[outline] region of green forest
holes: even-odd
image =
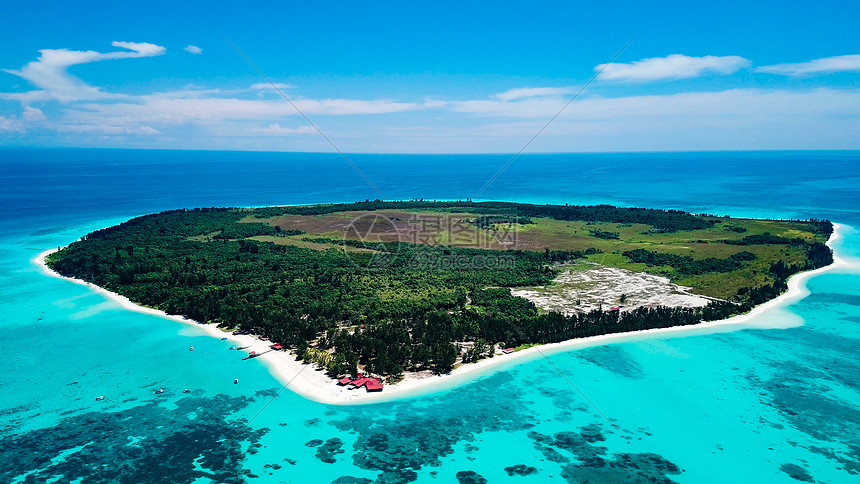
[[[95,231],[48,257],[48,265],[64,276],[80,278],[127,297],[137,303],[196,320],[265,336],[295,351],[301,358],[321,364],[333,376],[367,372],[379,375],[397,375],[409,371],[449,372],[460,360],[465,363],[492,356],[495,348],[547,343],[616,332],[694,324],[742,313],[784,291],[790,274],[831,264],[832,252],[823,244],[833,229],[828,221],[769,223],[703,215],[676,211],[600,206],[534,205],[503,202],[387,202],[378,200],[344,204],[261,208],[257,209],[215,208],[170,211],[138,217],[116,226]],[[570,315],[541,311],[526,299],[512,296],[508,288],[551,284],[562,264],[601,257],[677,277],[721,277],[744,273],[754,274],[762,283],[739,287],[733,296],[701,308],[639,308],[622,311],[595,311]],[[477,247],[354,238],[325,229],[315,233],[289,224],[294,220],[306,224],[332,216],[352,216],[398,210],[398,217],[386,216],[397,224],[405,213],[461,214],[475,231],[491,232],[514,226],[530,231],[528,248]],[[678,247],[655,242],[645,246],[635,241],[680,235],[711,251],[684,256]],[[564,224],[576,246],[556,237],[542,245],[541,237],[555,224]],[[588,224],[581,234],[576,223]]]

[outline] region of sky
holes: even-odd
[[[7,2],[0,23],[0,146],[239,150],[374,153],[480,153],[755,150],[860,150],[860,1],[639,2],[467,2],[308,1],[245,5],[208,2],[86,2]]]

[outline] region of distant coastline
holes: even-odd
[[[796,302],[809,294],[805,284],[812,276],[849,266],[848,262],[841,258],[834,251],[832,264],[813,270],[795,274],[788,279],[788,289],[776,298],[754,308],[749,312],[726,319],[691,325],[593,336],[531,347],[511,354],[483,359],[475,363],[463,365],[444,375],[406,374],[402,381],[394,385],[387,385],[382,393],[367,393],[362,390],[349,390],[338,385],[314,364],[305,364],[287,351],[268,352],[255,358],[262,363],[277,380],[292,391],[310,400],[328,404],[363,404],[395,400],[433,392],[475,379],[513,365],[559,353],[581,348],[667,336],[680,336],[712,333],[730,327],[741,329],[751,320],[771,310]],[[181,316],[169,315],[162,311],[135,304],[126,297],[109,291],[89,282],[60,275],[47,266],[46,257],[60,249],[50,249],[39,254],[33,261],[47,275],[80,284],[116,302],[125,309],[158,316],[194,327],[211,336],[237,343],[244,351],[262,353],[268,350],[271,342],[262,340],[252,335],[234,335],[220,329],[213,324],[203,324]],[[833,222],[833,232],[825,244],[832,249],[835,242],[841,238],[842,225]]]

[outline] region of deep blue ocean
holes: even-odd
[[[482,187],[510,158],[502,155],[350,155],[351,159],[380,189],[375,191],[339,155],[243,152],[0,149],[0,482],[287,482],[294,483],[699,482],[860,482],[860,232],[860,152],[764,152],[522,155],[479,196]],[[443,391],[393,402],[358,406],[331,406],[308,401],[284,389],[259,363],[239,361],[227,342],[207,337],[197,327],[127,310],[85,287],[43,274],[32,260],[42,251],[64,245],[93,230],[158,210],[210,206],[256,206],[379,199],[464,199],[654,207],[741,217],[827,218],[846,226],[835,250],[852,266],[810,278],[807,298],[762,316],[768,323],[685,336],[652,337],[553,355],[479,375]],[[559,375],[553,365],[562,370],[582,393]]]

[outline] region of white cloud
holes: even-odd
[[[575,101],[528,149],[534,152],[599,151],[636,151],[782,149],[860,149],[860,89],[771,90],[757,89],[734,89],[714,92],[693,92],[663,95],[628,96],[611,98],[593,96]],[[478,124],[474,115],[457,124],[452,121],[431,129],[432,136],[423,136],[441,145],[451,146],[465,152],[516,152],[563,106],[565,101],[535,98],[509,103],[497,101],[462,101],[452,108],[460,112],[478,115],[486,122]],[[428,144],[417,137],[403,133],[403,142],[417,151]]]
[[[8,117],[4,116],[0,116],[0,132],[23,132],[24,128],[23,123],[17,118],[13,116]]]
[[[107,53],[89,51],[45,50],[39,59],[12,73],[34,82],[41,90],[0,94],[0,98],[20,100],[22,108],[0,114],[0,129],[5,137],[17,137],[21,133],[66,133],[55,136],[83,145],[100,146],[107,144],[161,148],[325,150],[329,148],[288,102],[274,96],[268,82],[233,88],[187,85],[175,90],[142,94],[111,94],[68,74],[69,66],[101,60],[159,55],[165,51],[160,45],[116,43],[126,51]],[[860,89],[778,90],[738,89],[725,91],[615,97],[586,96],[577,100],[534,142],[529,151],[601,151],[739,149],[860,149]],[[523,87],[470,99],[440,101],[416,96],[405,101],[385,99],[308,99],[293,91],[290,96],[295,105],[323,128],[345,151],[398,152],[444,151],[477,152],[515,152],[566,104],[575,87]],[[689,57],[679,55],[624,64],[626,71],[610,73],[616,81],[691,77],[709,72],[730,73],[750,63],[741,57]],[[37,104],[51,99],[69,101],[59,106]],[[278,83],[278,89],[295,89],[290,84]]]
[[[23,112],[18,116],[14,115],[8,116],[0,116],[0,132],[12,132],[23,133],[27,131],[35,125],[42,125],[47,119],[43,112],[39,109],[25,106]]]
[[[25,106],[25,109],[22,115],[22,119],[28,122],[39,122],[44,121],[47,119],[43,112],[39,109],[30,107],[31,106]]]
[[[25,106],[23,111],[20,116],[13,115],[9,116],[0,116],[0,132],[14,132],[21,133],[25,132],[34,125],[42,124],[47,118],[41,110],[27,106]]]
[[[58,94],[43,90],[33,90],[31,91],[12,93],[0,93],[0,99],[16,101],[26,104],[33,102],[39,102],[50,101],[60,99]],[[61,98],[64,100],[69,101],[73,100],[70,98]],[[99,93],[106,97],[110,97],[105,93]],[[115,97],[122,97],[118,95]]]
[[[274,134],[278,135],[283,134],[313,134],[317,132],[312,126],[300,126],[296,128],[281,127],[279,123],[273,123],[264,128],[260,128],[251,131],[267,134]]]
[[[594,68],[595,73],[603,69],[599,79],[606,80],[628,82],[644,82],[656,80],[694,78],[709,73],[724,75],[731,74],[751,65],[750,60],[737,56],[712,56],[694,57],[678,54],[674,54],[659,58],[649,58],[629,63],[600,64]]]
[[[148,57],[160,55],[167,50],[163,47],[148,43],[122,42],[113,42],[112,46],[127,49],[126,51],[103,53],[92,51],[79,51],[64,49],[48,49],[40,50],[40,57],[35,61],[29,63],[19,70],[5,70],[5,72],[24,78],[43,90],[18,94],[20,99],[55,99],[63,101],[110,98],[119,96],[102,92],[99,88],[91,86],[80,79],[68,73],[67,69],[71,66],[105,60]]]
[[[138,97],[132,102],[104,103],[88,103],[70,111],[76,118],[88,120],[106,118],[135,120],[135,122],[179,124],[200,122],[205,123],[213,123],[228,120],[254,120],[263,121],[299,115],[291,105],[279,99],[271,100],[256,100],[232,98],[205,97],[193,98],[176,98],[169,95],[158,94]],[[415,103],[406,103],[384,100],[331,99],[323,100],[298,99],[292,101],[305,115],[362,115],[395,113],[421,109],[422,105]]]
[[[240,92],[245,92],[245,90],[225,90],[214,88],[199,88],[193,85],[188,85],[183,88],[169,91],[158,92],[150,94],[137,96],[137,99],[144,101],[148,99],[183,99],[187,98],[194,99],[233,95]]]
[[[452,111],[493,116],[529,118],[551,116],[559,111],[568,100],[563,95],[573,93],[573,88],[565,87],[542,87],[534,88],[526,87],[512,89],[492,96],[493,99],[483,100],[473,100],[457,101],[446,103]]]
[[[432,109],[443,108],[452,104],[448,101],[444,101],[431,99],[428,98],[423,102],[422,107],[426,109]]]
[[[645,122],[649,119],[659,118],[682,125],[693,121],[707,123],[719,118],[727,122],[769,118],[774,119],[784,116],[788,119],[800,120],[802,115],[816,116],[820,115],[860,117],[860,90],[844,90],[822,89],[798,91],[788,90],[734,89],[714,92],[696,92],[662,95],[633,96],[616,98],[590,98],[574,104],[575,108],[558,119],[609,121],[626,119],[631,120],[635,119]]]
[[[535,141],[532,151],[570,151],[744,149],[856,149],[860,146],[845,140],[860,139],[860,90],[839,89],[791,90],[734,89],[736,90],[606,98],[593,96],[576,101]],[[389,117],[343,117],[348,115],[389,114],[428,109],[428,104],[357,100],[296,100],[297,105],[314,120],[317,115],[338,116],[340,122],[328,117],[324,130],[345,143],[342,149],[363,151],[440,151],[440,147],[468,152],[516,150],[566,103],[563,97],[537,96],[506,102],[496,99],[449,102],[429,116],[411,118],[408,122]],[[208,97],[176,99],[167,95],[138,96],[134,102],[86,103],[66,110],[61,118],[52,121],[59,131],[115,135],[139,135],[165,133],[168,137],[191,130],[200,147],[205,147],[203,140],[230,136],[234,143],[265,149],[282,145],[250,144],[243,137],[275,140],[280,134],[303,143],[290,149],[319,149],[313,127],[302,125],[292,107],[283,101]],[[16,120],[6,121],[7,130],[19,128]],[[476,115],[487,123],[476,123]]]
[[[270,83],[256,83],[249,88],[228,90],[197,87],[193,85],[171,91],[132,95],[107,93],[69,74],[66,69],[74,65],[109,59],[144,57],[163,54],[166,48],[154,44],[114,42],[114,46],[124,48],[128,51],[104,53],[94,51],[42,50],[38,59],[11,73],[28,80],[42,89],[24,92],[0,93],[0,98],[20,101],[24,106],[22,114],[3,117],[3,131],[18,131],[26,129],[28,124],[41,123],[40,128],[63,132],[141,135],[157,134],[165,129],[173,131],[184,124],[189,129],[208,130],[223,129],[226,125],[247,133],[250,127],[239,123],[251,121],[266,121],[269,127],[256,132],[267,134],[295,134],[309,132],[310,127],[289,128],[280,126],[279,121],[300,116],[295,108],[281,99],[248,99],[250,95],[274,89]],[[426,109],[435,103],[401,102],[383,99],[304,99],[295,95],[292,102],[306,115],[346,116],[387,114]],[[43,112],[29,103],[60,100],[67,105],[48,122]],[[294,87],[278,82],[274,87],[285,89]]]
[[[192,54],[200,54],[202,53],[202,49],[200,47],[193,45],[188,45],[183,49]]]
[[[556,97],[537,97],[518,100],[514,102],[508,102],[497,100],[474,100],[458,101],[450,103],[450,110],[457,112],[468,113],[489,116],[524,118],[549,118],[560,110],[567,103],[564,99]]]
[[[575,103],[542,134],[530,148],[534,151],[625,151],[785,149],[860,149],[860,89],[771,90],[753,89],[734,89],[715,92],[695,92],[665,95],[632,96],[615,98],[592,97]],[[508,123],[500,123],[492,121],[484,129],[498,140],[526,140],[542,127],[543,119],[528,123],[518,120]]]
[[[505,102],[534,97],[561,96],[572,92],[572,88],[562,87],[551,87],[531,88],[528,87],[524,88],[515,88],[502,93],[497,94],[492,97]]]
[[[607,121],[635,117],[676,117],[680,119],[688,116],[730,116],[740,118],[748,118],[762,112],[787,113],[818,109],[844,115],[860,116],[851,110],[860,108],[860,91],[823,89],[806,91],[748,89],[735,89],[715,92],[693,92],[662,95],[649,95],[608,98],[595,96],[580,99],[570,105],[557,122],[573,118],[580,120]],[[513,118],[525,120],[536,117],[542,122],[556,114],[567,101],[562,98],[553,99],[533,98],[516,102],[486,101],[460,101],[452,105],[452,111],[481,115],[490,118]]]
[[[860,55],[845,55],[839,56],[815,59],[808,62],[798,63],[789,63],[758,67],[754,71],[759,72],[790,76],[799,76],[822,73],[845,72],[860,72]]]
[[[60,132],[87,133],[115,135],[153,135],[161,133],[156,129],[148,126],[105,124],[74,124],[69,123],[56,126],[56,130]]]
[[[115,47],[124,48],[134,52],[116,52],[100,54],[101,58],[95,60],[110,59],[134,58],[143,57],[149,57],[161,55],[166,52],[166,48],[164,47],[149,43],[125,42],[114,41],[111,45]]]
[[[274,90],[275,88],[283,90],[286,89],[291,89],[295,87],[295,86],[289,84],[283,83],[271,83],[265,82],[267,83],[256,83],[251,85],[249,89],[256,90]]]

